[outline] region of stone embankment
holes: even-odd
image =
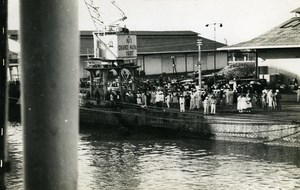
[[[180,136],[195,138],[209,138],[221,140],[264,143],[269,144],[275,144],[293,146],[300,146],[300,105],[287,96],[283,96],[282,110],[274,110],[255,108],[249,113],[238,113],[234,107],[217,107],[217,115],[204,115],[202,110],[188,111],[184,113],[180,113],[178,109],[169,109],[150,107],[146,108],[136,107],[131,107],[115,109],[103,108],[92,109],[83,107],[80,111],[80,117],[81,123],[88,124],[98,127],[109,126],[113,128],[124,128],[129,131],[138,129],[142,130],[157,129],[169,130]]]

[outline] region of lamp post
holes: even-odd
[[[214,27],[214,85],[216,82],[216,26],[223,27],[223,24],[221,23],[209,23],[211,24],[206,24],[206,27],[210,27],[208,26],[213,25]]]
[[[197,39],[198,51],[198,75],[199,89],[203,88],[202,87],[202,83],[201,68],[201,49],[202,41],[201,39]],[[199,34],[198,37],[200,38]]]

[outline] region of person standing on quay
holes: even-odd
[[[265,90],[262,91],[261,100],[261,107],[264,109],[268,108],[267,107],[267,91]]]
[[[237,109],[240,114],[242,111],[242,95],[240,94],[237,99]]]
[[[281,110],[281,101],[282,97],[278,89],[276,89],[275,96],[276,103],[275,106],[276,104],[276,109],[279,110]]]
[[[155,105],[156,101],[156,94],[155,90],[152,90],[151,93],[151,98],[150,103],[153,105]]]
[[[273,106],[275,105],[274,98],[274,94],[272,89],[271,88],[267,94],[268,107],[271,109],[272,109],[276,108]]]
[[[163,92],[159,89],[156,94],[155,100],[156,102],[156,106],[158,107],[162,107],[163,102],[164,100],[164,96]]]
[[[300,101],[300,87],[299,85],[297,92],[297,103],[299,103]]]
[[[171,96],[171,92],[169,92],[166,97],[165,100],[168,110],[170,108]]]
[[[212,114],[216,114],[216,105],[217,101],[215,97],[216,96],[212,96],[210,101],[211,113]]]
[[[181,94],[179,98],[180,112],[185,112],[185,97]]]
[[[209,105],[210,107],[209,97],[206,97],[204,101],[203,100],[204,114],[208,114],[209,112]]]

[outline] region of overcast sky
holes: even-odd
[[[204,37],[214,39],[213,27],[204,27],[209,23],[219,22],[223,24],[222,28],[217,27],[216,34],[217,40],[223,43],[227,41],[229,45],[249,40],[269,30],[295,15],[289,12],[300,7],[300,0],[115,0],[117,5],[123,10],[128,18],[124,23],[130,30],[191,30],[199,33]],[[84,2],[84,0],[78,0],[79,6],[79,26],[80,30],[94,30],[95,28]],[[18,29],[19,21],[18,0],[9,0],[9,29]],[[112,12],[118,12],[112,6]],[[109,0],[93,0],[96,1],[111,1]]]

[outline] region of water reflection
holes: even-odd
[[[215,141],[185,140],[163,139],[149,136],[144,140],[137,138],[133,138],[127,139],[114,137],[104,138],[107,134],[102,131],[88,130],[82,130],[80,134],[78,155],[79,181],[79,190],[100,189],[171,189],[281,189],[300,189],[300,149],[291,147],[268,146],[256,144],[238,143]],[[8,189],[22,189],[22,154],[21,127],[17,125],[11,125],[9,129],[9,150],[13,168],[12,172],[8,175]]]

